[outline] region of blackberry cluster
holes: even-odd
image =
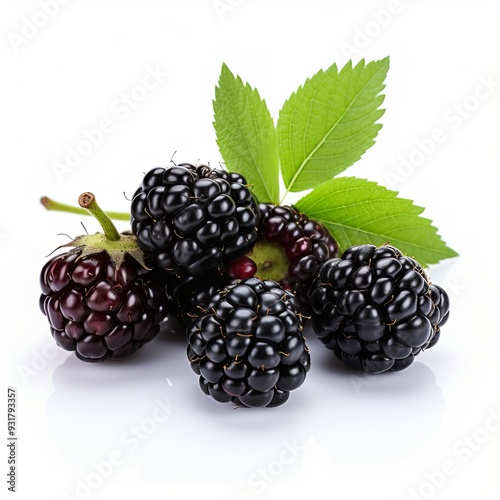
[[[339,259],[337,243],[323,225],[291,207],[258,202],[240,174],[185,163],[165,168],[156,168],[146,173],[131,202],[131,234],[119,234],[105,214],[97,207],[92,193],[82,193],[79,203],[100,221],[104,234],[81,236],[69,244],[75,249],[50,259],[42,269],[40,307],[49,320],[51,332],[57,344],[87,362],[126,358],[157,335],[168,310],[186,327],[188,359],[203,392],[219,402],[251,407],[278,407],[287,401],[291,392],[303,384],[310,366],[310,356],[303,335],[303,317],[311,316],[313,328],[322,343],[346,364],[373,374],[406,369],[420,352],[435,345],[449,316],[449,297],[440,286],[432,284],[421,265],[392,246],[358,245],[347,249]]]
[[[407,368],[419,353],[437,343],[441,328],[447,321],[449,314],[449,297],[442,288],[431,283],[421,265],[413,259],[404,255],[397,249],[389,245],[377,247],[368,244],[351,247],[339,258],[332,259],[323,264],[310,289],[310,299],[314,313],[312,321],[316,334],[327,348],[332,349],[338,358],[351,366],[374,374],[390,370],[397,371]]]
[[[126,254],[121,264],[117,267],[106,251],[87,254],[80,247],[51,259],[45,264],[41,272],[40,281],[41,288],[40,305],[42,311],[48,318],[52,335],[58,345],[67,351],[75,351],[76,356],[83,361],[98,362],[109,358],[117,360],[125,358],[131,355],[144,344],[152,340],[159,333],[160,323],[166,316],[166,302],[162,287],[155,275],[147,271],[130,255]]]
[[[198,374],[201,389],[217,401],[228,402],[249,407],[274,407],[285,403],[291,391],[297,389],[304,381],[310,366],[310,357],[302,334],[303,324],[298,301],[290,292],[285,291],[275,282],[252,278],[245,280],[233,280],[213,297],[206,310],[187,328],[188,342],[187,354],[194,372]]]
[[[298,298],[305,314],[310,312],[308,294],[313,277],[319,265],[329,259],[337,256],[338,252],[337,242],[319,222],[309,219],[306,215],[289,206],[277,206],[273,204],[260,204],[259,209],[261,216],[260,233],[260,241],[268,242],[279,248],[277,255],[278,262],[274,262],[270,259],[264,262],[260,269],[250,260],[253,256],[252,252],[230,266],[230,275],[235,278],[245,278],[256,275],[263,279],[275,279],[284,289],[292,291]],[[278,265],[283,269],[277,272],[282,276],[276,276],[275,270]]]
[[[133,232],[146,256],[146,262],[152,267],[163,270],[172,275],[190,274],[199,275],[216,270],[221,270],[230,262],[239,258],[250,250],[257,239],[257,230],[259,222],[259,213],[256,200],[246,185],[246,180],[240,175],[202,165],[196,167],[190,164],[181,164],[166,168],[156,168],[147,173],[133,197],[131,208],[131,223]]]

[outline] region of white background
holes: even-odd
[[[147,0],[67,1],[44,16],[40,1],[3,1],[0,15],[2,76],[1,81],[1,286],[4,435],[6,431],[6,388],[11,385],[18,390],[18,498],[168,498],[265,499],[295,495],[345,499],[498,498],[500,487],[498,476],[500,423],[497,233],[498,223],[500,79],[499,3],[493,0],[381,1]],[[424,207],[444,238],[461,256],[430,268],[431,279],[446,287],[452,298],[451,316],[438,345],[424,354],[405,372],[369,377],[347,370],[308,332],[313,364],[305,383],[278,409],[235,410],[203,396],[186,361],[182,331],[170,320],[161,336],[126,362],[87,365],[53,345],[45,318],[38,309],[38,274],[49,253],[67,239],[57,233],[82,234],[81,217],[44,211],[37,201],[43,194],[73,204],[83,190],[93,191],[103,208],[128,211],[130,197],[146,171],[171,160],[221,162],[212,125],[212,100],[222,61],[258,89],[276,118],[282,102],[306,78],[334,63],[391,57],[382,129],[373,148],[347,173],[377,181]],[[109,130],[80,163],[58,177],[54,167],[104,119]],[[157,70],[158,84],[146,91],[138,89],[149,70]],[[7,448],[3,444],[0,488],[6,492]],[[124,94],[135,95],[139,101],[124,104]],[[90,232],[99,230],[87,217],[84,222]]]

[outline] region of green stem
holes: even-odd
[[[86,216],[90,215],[88,211],[82,208],[74,206],[61,203],[44,196],[40,200],[41,204],[48,210],[64,212],[77,214]],[[110,219],[127,221],[130,220],[130,214],[125,212],[106,212],[106,213]]]
[[[78,199],[79,206],[87,210],[91,215],[95,217],[102,227],[106,239],[112,241],[116,241],[120,240],[120,235],[110,218],[98,205],[93,194],[89,192],[83,192]]]

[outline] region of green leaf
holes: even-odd
[[[378,246],[388,242],[426,266],[458,255],[455,251],[446,246],[429,219],[420,216],[424,209],[416,205],[410,200],[397,197],[398,193],[370,181],[353,177],[339,177],[326,182],[298,201],[295,205],[298,210],[313,219],[323,223],[337,241],[342,251],[353,245],[370,243]]]
[[[373,143],[382,125],[376,123],[385,111],[379,108],[385,99],[380,93],[385,87],[384,82],[389,66],[389,58],[379,61],[371,62],[365,65],[364,59],[353,68],[351,62],[347,63],[339,73],[335,64],[325,71],[321,70],[305,82],[285,103],[281,109],[277,126],[280,156],[283,178],[287,191],[300,191],[314,187],[340,173],[359,159]]]
[[[252,89],[248,83],[244,84],[240,77],[234,76],[227,66],[223,64],[214,102],[214,125],[217,137],[217,142],[222,156],[229,171],[236,171],[244,175],[248,183],[253,185],[253,192],[261,202],[279,203],[279,161],[276,132],[273,120],[265,102],[260,97],[256,89]]]

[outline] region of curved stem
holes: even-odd
[[[74,206],[61,203],[54,200],[45,196],[40,199],[41,204],[48,210],[57,211],[89,216],[90,215],[88,211],[82,208]],[[121,220],[126,221],[130,220],[130,214],[125,212],[106,212],[109,218],[115,220]]]
[[[83,192],[78,199],[79,206],[87,210],[91,215],[95,217],[102,227],[106,239],[112,241],[116,241],[120,240],[120,235],[113,223],[106,213],[102,211],[102,210],[97,203],[93,194],[89,192]]]

